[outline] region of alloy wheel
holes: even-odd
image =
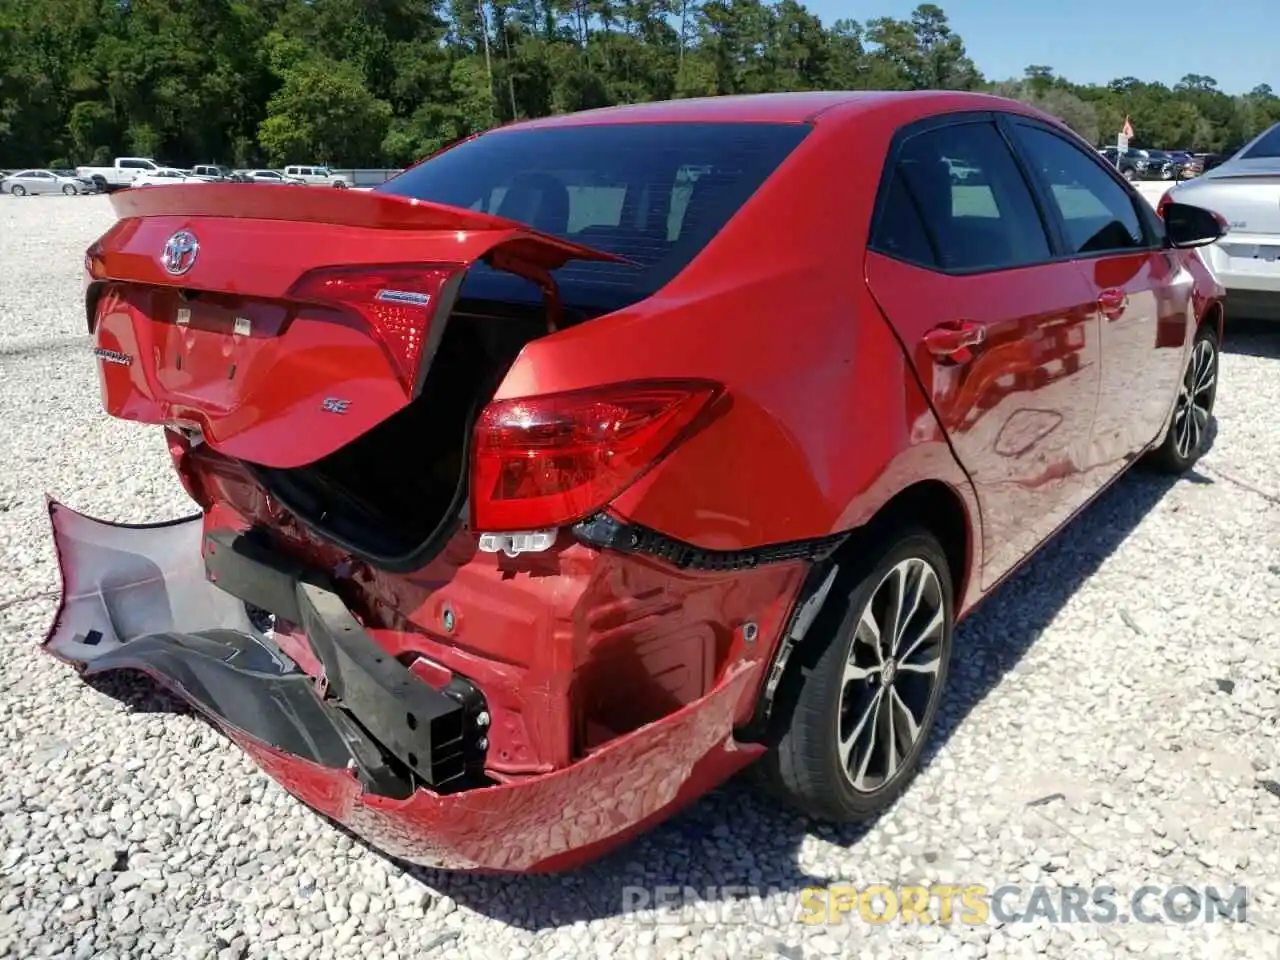
[[[864,793],[880,791],[908,766],[907,761],[919,741],[931,703],[939,691],[939,672],[942,661],[946,617],[942,588],[936,570],[922,558],[909,558],[892,567],[876,588],[857,621],[844,668],[837,724],[840,767],[855,790]]]
[[[1201,443],[1212,412],[1213,390],[1216,380],[1216,353],[1213,343],[1206,339],[1196,341],[1177,399],[1173,424],[1175,449],[1179,458],[1188,459]]]

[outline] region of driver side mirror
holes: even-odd
[[[1228,232],[1229,226],[1226,220],[1216,213],[1201,207],[1170,201],[1164,207],[1162,212],[1165,225],[1167,242],[1170,247],[1183,249],[1206,246],[1218,241]]]

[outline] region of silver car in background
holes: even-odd
[[[58,193],[69,195],[96,192],[96,186],[73,176],[64,176],[47,169],[30,169],[16,172],[0,180],[0,192],[19,196]]]
[[[1224,163],[1167,191],[1159,207],[1171,200],[1214,210],[1229,222],[1229,232],[1218,242],[1201,250],[1202,258],[1227,291],[1226,314],[1280,321],[1280,122],[1261,134]]]
[[[287,176],[279,171],[268,169],[253,169],[255,170],[238,171],[243,177],[245,182],[299,185],[306,185],[306,181],[299,178]]]

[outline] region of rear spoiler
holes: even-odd
[[[315,190],[292,185],[213,183],[171,185],[160,189],[132,189],[113,194],[110,201],[119,219],[151,217],[205,217],[312,222],[375,229],[415,231],[508,232],[513,236],[505,246],[523,261],[551,271],[574,259],[636,265],[625,257],[546,234],[517,221],[458,207],[389,194],[352,190]]]

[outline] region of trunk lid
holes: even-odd
[[[114,417],[198,430],[214,450],[269,467],[288,468],[314,463],[406,407],[418,393],[466,270],[481,260],[539,283],[547,296],[550,327],[558,312],[551,272],[573,259],[625,261],[611,254],[547,235],[511,220],[455,207],[360,191],[301,191],[287,187],[214,183],[125,192],[111,199],[120,219],[86,254],[87,308],[96,343],[104,403]]]
[[[1215,211],[1231,223],[1231,234],[1280,234],[1280,168],[1274,160],[1264,161],[1241,161],[1220,167],[1189,182],[1176,191],[1176,199]]]

